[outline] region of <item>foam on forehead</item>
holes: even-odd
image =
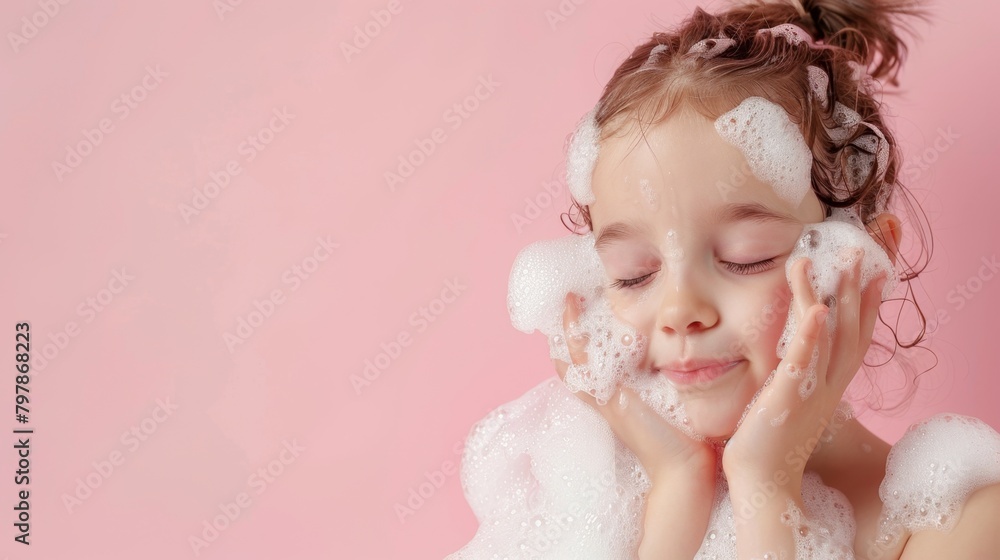
[[[599,152],[600,131],[596,123],[596,106],[581,119],[570,142],[567,159],[567,179],[569,190],[576,201],[582,205],[592,204],[595,200],[591,186],[592,176]]]
[[[799,206],[811,187],[812,154],[797,126],[790,121],[788,114],[781,106],[761,97],[752,96],[747,98],[736,107],[722,115],[715,122],[715,128],[721,137],[742,151],[755,177],[771,186],[780,197],[786,200],[795,208]]]

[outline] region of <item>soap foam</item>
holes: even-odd
[[[790,121],[788,114],[781,106],[761,97],[748,97],[735,108],[720,116],[715,122],[715,128],[722,138],[739,148],[743,153],[754,175],[761,181],[772,185],[778,195],[797,208],[811,187],[812,154],[797,126]]]
[[[595,560],[631,558],[638,546],[644,501],[651,484],[634,455],[614,437],[606,421],[597,412],[570,393],[556,377],[541,383],[514,401],[496,409],[472,428],[462,459],[461,480],[465,496],[481,524],[473,540],[447,560],[465,560],[538,558]]]
[[[668,50],[668,46],[663,44],[658,44],[652,48],[649,55],[647,59],[640,68],[640,71],[651,67],[655,65],[658,61],[661,54],[662,53]]]
[[[629,326],[616,320],[606,299],[599,297],[579,316],[578,327],[587,338],[586,352],[588,361],[586,365],[579,365],[568,370],[564,381],[571,392],[583,391],[593,395],[599,404],[606,404],[619,386],[635,373],[639,363],[645,355],[645,339]],[[571,336],[575,333],[566,333]]]
[[[516,329],[529,334],[537,330],[548,336],[563,334],[563,316],[566,294],[572,292],[584,299],[584,304],[593,299],[600,293],[600,286],[606,279],[606,272],[594,247],[595,239],[592,231],[584,235],[572,235],[557,239],[537,242],[526,247],[517,255],[509,279],[507,305],[512,324]]]
[[[812,38],[805,30],[798,26],[790,23],[786,23],[769,28],[759,29],[756,34],[768,33],[774,36],[784,38],[789,45],[797,46],[803,43],[812,44]]]
[[[878,491],[884,505],[881,522],[883,538],[901,530],[913,532],[925,529],[933,529],[948,532],[953,529],[960,515],[962,506],[973,491],[984,486],[1000,482],[1000,435],[990,426],[975,418],[951,414],[939,414],[911,426],[893,447],[888,457],[885,477]]]
[[[810,64],[807,68],[808,78],[812,95],[819,101],[821,107],[825,109],[828,105],[829,76],[825,71],[818,67]]]
[[[470,433],[462,459],[461,480],[464,493],[480,524],[473,540],[445,560],[465,560],[538,558],[586,560],[633,559],[640,541],[643,510],[652,483],[633,453],[616,439],[605,420],[596,411],[571,394],[557,378],[549,378],[514,401],[497,408],[474,426]],[[808,526],[814,536],[804,540],[816,550],[841,550],[853,542],[855,527],[850,504],[841,492],[825,486],[817,473],[805,472],[802,481],[803,506],[809,521],[799,519],[795,526]],[[697,559],[736,558],[736,517],[725,478],[717,476],[714,503]],[[842,559],[846,556],[811,556],[815,559]]]
[[[701,58],[710,59],[715,57],[736,44],[734,39],[721,36],[717,38],[704,39],[692,45],[687,54],[696,58]]]
[[[891,294],[898,282],[892,263],[884,250],[866,231],[855,213],[835,208],[831,216],[821,223],[807,224],[786,262],[786,277],[790,277],[792,267],[800,258],[808,257],[812,263],[810,282],[817,301],[830,305],[830,312],[827,318],[828,334],[832,337],[835,331],[837,294],[841,275],[854,266],[856,257],[849,250],[856,248],[863,250],[860,273],[862,290],[883,271],[888,276],[881,295],[883,301]],[[794,303],[789,306],[787,322],[779,340],[777,356],[783,359],[797,327]]]
[[[791,527],[796,549],[795,558],[843,560],[854,558],[853,548],[856,532],[856,526],[852,506],[845,496],[837,490],[824,485],[819,476],[802,476],[802,496],[805,514],[790,499],[786,511],[781,517],[782,523]]]
[[[587,205],[594,202],[594,197],[591,187],[592,174],[598,157],[600,137],[600,132],[595,119],[597,107],[595,107],[581,119],[571,140],[568,152],[567,181],[569,189],[575,200],[582,205]]]
[[[648,179],[643,178],[639,180],[639,189],[648,205],[655,210],[659,208],[659,196],[657,192],[653,190]]]
[[[652,483],[633,453],[617,439],[602,416],[575,396],[564,383],[553,377],[490,413],[472,428],[463,454],[461,476],[463,491],[480,524],[474,539],[447,560],[514,558],[632,559],[638,547],[646,498]],[[971,491],[1000,481],[1000,435],[976,419],[942,414],[912,427],[889,453],[886,475],[879,492],[884,504],[879,543],[894,543],[902,534],[928,528],[950,531]],[[600,283],[606,280],[590,234],[536,243],[521,252],[512,271],[508,302],[513,324],[523,332],[542,331],[566,347],[561,319],[565,293],[572,291],[585,296],[585,309],[578,322],[579,328],[609,346],[641,348],[641,338],[627,339],[608,308]],[[825,486],[818,475],[806,470],[802,482],[803,511],[791,504],[780,520],[792,528],[798,557],[818,559],[853,558],[852,546],[856,530],[851,505],[838,490]],[[826,222],[807,226],[789,261],[804,254],[813,258],[817,275],[811,280],[819,293],[830,293],[838,273],[851,263],[835,253],[842,247],[866,247],[862,271],[866,284],[880,270],[893,270],[884,252],[874,251],[855,211],[836,209]],[[694,438],[674,389],[664,377],[634,370],[596,367],[608,377],[577,380],[581,390],[598,392],[616,384],[633,387],[645,403]],[[725,480],[719,472],[707,531],[695,559],[736,558],[736,515],[746,518],[742,506],[735,513]],[[590,361],[623,359],[589,345]],[[785,368],[785,374],[806,381],[812,368]],[[834,416],[843,420],[854,416],[850,406],[842,402]],[[772,426],[786,422],[788,410],[773,414]],[[832,440],[832,433],[823,433],[817,448]],[[882,296],[892,291],[892,275]],[[626,355],[625,362],[635,364],[635,355]]]
[[[550,357],[569,363],[564,382],[571,392],[583,391],[591,395],[601,404],[607,403],[622,385],[634,389],[651,408],[690,437],[697,437],[688,426],[676,390],[664,378],[649,371],[640,371],[639,366],[645,354],[645,337],[617,319],[603,293],[607,276],[596,250],[593,232],[582,235],[573,235],[558,239],[533,243],[521,251],[515,260],[509,282],[507,306],[514,327],[529,334],[537,329],[549,337]],[[566,295],[571,292],[580,297],[583,309],[572,328],[574,332],[563,332],[563,317]],[[571,336],[585,337],[587,364],[571,364],[568,345]]]

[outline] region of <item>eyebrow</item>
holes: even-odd
[[[616,242],[624,240],[633,237],[640,237],[649,232],[648,228],[643,225],[637,225],[631,222],[615,222],[604,227],[595,242],[595,249],[599,251]]]
[[[750,221],[763,224],[772,223],[800,225],[800,221],[789,215],[767,207],[759,203],[733,203],[724,207],[716,214],[715,223],[724,224],[742,221]],[[599,251],[616,242],[635,237],[640,237],[650,232],[646,226],[630,222],[615,222],[603,228],[595,241],[595,249]]]
[[[756,202],[751,203],[736,203],[730,204],[723,208],[716,216],[716,223],[728,223],[747,220],[759,223],[773,223],[800,224],[799,220],[787,214],[775,210]]]

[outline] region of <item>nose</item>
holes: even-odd
[[[689,271],[683,269],[670,271],[666,280],[661,288],[663,292],[658,315],[658,329],[664,332],[686,336],[712,328],[718,323],[719,317],[718,311],[711,299],[704,282],[692,277]]]

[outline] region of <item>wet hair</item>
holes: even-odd
[[[833,207],[852,208],[865,224],[894,203],[909,215],[921,247],[916,268],[898,254],[900,282],[906,284],[906,294],[898,302],[912,302],[920,321],[920,331],[912,341],[902,342],[898,335],[899,315],[893,328],[880,316],[899,348],[916,348],[925,337],[927,321],[914,296],[911,283],[926,268],[933,251],[933,237],[923,211],[901,182],[901,157],[897,143],[881,114],[883,83],[898,87],[898,72],[908,51],[896,28],[905,26],[907,17],[929,20],[929,14],[919,0],[801,0],[771,1],[753,0],[734,4],[731,9],[714,15],[696,7],[692,15],[670,31],[654,33],[649,40],[635,48],[606,84],[593,115],[603,141],[635,125],[643,130],[662,122],[686,105],[712,121],[738,105],[747,97],[758,96],[780,105],[799,128],[812,153],[811,186],[829,216]],[[574,201],[569,211],[562,215],[563,224],[574,233],[593,230],[588,207]],[[865,397],[870,408],[885,410],[883,397],[867,374],[871,389]],[[907,383],[899,406],[915,392],[915,383]],[[789,25],[798,26],[811,40],[797,40]],[[897,352],[874,338],[871,345],[891,352],[883,365]],[[872,164],[859,175],[857,161],[865,158]],[[878,130],[877,144],[861,137]],[[875,159],[882,159],[881,173],[875,173]],[[859,118],[861,126],[843,126]],[[883,231],[874,233],[885,243]],[[820,70],[827,78],[816,81]],[[845,112],[855,116],[845,121]]]

